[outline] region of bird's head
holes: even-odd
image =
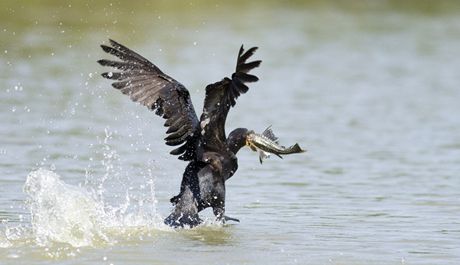
[[[227,141],[229,149],[235,154],[243,147],[246,146],[250,148],[251,150],[259,153],[259,160],[262,164],[263,159],[270,157],[268,153],[260,149],[260,147],[268,143],[265,141],[261,141],[260,135],[256,134],[253,130],[249,130],[245,128],[239,128],[232,131],[229,135]],[[268,149],[267,147],[263,149]]]
[[[247,139],[251,137],[254,133],[254,131],[246,129],[247,128],[238,128],[234,130],[228,135],[227,142],[228,146],[231,151],[236,154],[242,147],[247,146],[248,146],[248,142]]]

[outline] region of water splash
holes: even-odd
[[[112,176],[112,177],[118,174],[121,170],[121,168],[115,169],[115,162],[120,160],[116,150],[112,149],[109,144],[109,140],[111,140],[113,133],[106,127],[104,131],[105,133],[105,137],[103,141],[103,159],[101,162],[105,169],[105,172],[98,185],[97,192],[100,201],[104,201],[104,190],[105,192],[104,186],[105,182]]]
[[[103,206],[100,202],[94,199],[91,194],[80,188],[69,185],[63,182],[56,173],[44,169],[40,169],[30,173],[27,178],[24,188],[29,197],[28,203],[30,208],[32,229],[39,245],[47,245],[50,241],[67,243],[73,246],[84,246],[93,245],[109,241],[102,230],[106,216]]]
[[[0,248],[7,248],[12,246],[11,242],[8,240],[8,236],[6,235],[8,232],[8,227],[4,230],[6,231],[0,231]]]
[[[125,203],[117,207],[105,204],[99,194],[84,189],[84,188],[67,184],[61,180],[60,176],[54,172],[44,169],[39,169],[28,174],[24,189],[28,197],[28,204],[30,209],[32,233],[37,245],[47,246],[57,243],[69,244],[74,247],[107,245],[115,243],[117,238],[122,234],[129,237],[130,229],[139,234],[139,228],[149,234],[151,230],[166,229],[158,215],[144,211],[130,212],[126,210],[132,203],[128,192]]]

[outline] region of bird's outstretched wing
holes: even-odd
[[[102,76],[108,79],[115,80],[112,86],[130,97],[133,101],[138,102],[151,110],[155,110],[156,114],[166,119],[165,126],[169,127],[167,131],[168,136],[165,139],[167,145],[173,146],[182,145],[170,152],[174,155],[180,155],[178,159],[187,160],[192,160],[195,155],[195,150],[197,142],[199,130],[199,122],[192,103],[189,92],[184,86],[172,78],[165,74],[155,65],[140,55],[126,47],[110,39],[110,46],[105,45],[101,45],[102,49],[106,52],[119,58],[122,61],[115,61],[103,59],[97,62],[103,66],[108,66],[118,69],[118,71],[102,73]]]
[[[246,83],[258,81],[258,77],[254,75],[249,74],[249,71],[259,66],[262,61],[258,60],[249,62],[246,61],[254,54],[258,47],[253,47],[245,51],[242,45],[241,47],[237,59],[236,71],[232,74],[231,79],[227,77],[217,83],[211,84],[206,87],[206,96],[204,102],[203,113],[200,119],[200,130],[204,147],[209,150],[216,149],[221,150],[226,140],[225,125],[227,115],[230,108],[234,106],[238,97],[248,91]]]

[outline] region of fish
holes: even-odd
[[[262,165],[264,159],[268,158],[271,153],[277,156],[282,159],[283,157],[280,155],[285,155],[305,152],[298,143],[288,147],[283,146],[279,144],[278,137],[276,137],[271,128],[271,125],[264,130],[262,134],[260,134],[253,132],[249,134],[247,138],[246,143],[253,151],[259,152],[259,160]]]

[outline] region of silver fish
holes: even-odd
[[[253,151],[259,151],[259,160],[261,164],[264,159],[269,157],[269,153],[275,154],[277,157],[284,158],[280,155],[284,155],[305,152],[297,143],[287,148],[279,144],[278,139],[275,135],[271,129],[271,125],[261,134],[251,133],[247,136],[246,143]]]

